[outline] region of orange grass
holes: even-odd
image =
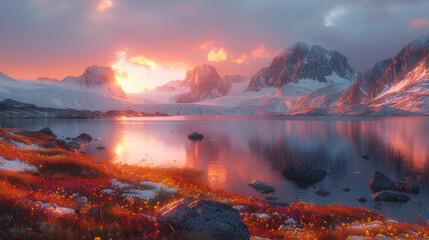
[[[345,239],[348,235],[374,236],[380,233],[392,237],[412,231],[422,235],[429,234],[429,228],[425,225],[395,224],[387,223],[383,216],[365,208],[355,208],[337,205],[321,206],[301,202],[285,207],[269,207],[265,200],[245,196],[210,187],[205,181],[203,172],[188,168],[160,168],[117,165],[93,156],[70,152],[57,147],[35,150],[16,148],[12,141],[40,146],[52,138],[39,133],[14,129],[0,129],[0,157],[11,160],[18,160],[37,167],[38,172],[22,172],[0,171],[0,239],[14,239],[18,237],[38,239],[93,239],[97,237],[104,239],[175,239],[180,237],[169,226],[149,219],[142,214],[154,216],[161,207],[171,202],[184,197],[191,197],[226,202],[231,205],[245,205],[246,207],[239,211],[251,234],[274,239]],[[163,182],[169,187],[180,188],[179,192],[171,196],[161,196],[155,201],[147,201],[136,199],[124,199],[120,196],[100,193],[102,189],[112,189],[110,179],[117,179],[125,183],[134,183],[142,181]],[[378,220],[382,223],[382,227],[369,230],[351,230],[346,228],[353,223],[365,223]],[[60,214],[48,208],[43,208],[43,204],[73,209],[76,213]],[[283,222],[291,217],[298,222],[289,230],[282,229],[280,225],[287,225]],[[76,193],[89,199],[87,205],[80,204],[77,198],[72,196]],[[264,220],[257,219],[253,213],[268,213],[272,218]],[[44,230],[42,233],[29,232],[22,235],[28,229]],[[47,229],[42,223],[48,223],[55,227]]]

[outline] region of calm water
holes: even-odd
[[[324,204],[335,202],[353,206],[364,206],[386,214],[394,219],[414,221],[419,213],[423,220],[429,219],[429,136],[429,118],[421,117],[312,117],[308,118],[284,117],[176,117],[88,120],[0,120],[0,126],[11,126],[31,130],[38,130],[47,126],[60,136],[73,138],[84,131],[101,140],[91,142],[86,151],[91,154],[117,162],[132,164],[193,167],[205,171],[210,185],[232,191],[257,196],[262,196],[246,185],[254,179],[260,179],[272,185],[277,189],[274,195],[281,201],[290,202],[299,199]],[[382,171],[394,180],[419,179],[422,183],[421,192],[407,204],[390,204],[370,202],[363,204],[354,199],[358,196],[369,197],[371,193],[368,183],[375,170]],[[284,178],[280,173],[285,167],[306,164],[314,168],[323,169],[330,173],[314,187],[323,187],[333,193],[327,197],[320,197],[314,193],[314,188],[302,189]],[[205,136],[203,141],[193,142],[187,139],[187,135],[194,131],[202,132]],[[364,154],[369,154],[371,159],[365,160],[360,157]],[[347,185],[352,190],[347,193],[341,190]],[[96,150],[96,146],[104,146],[108,150]]]

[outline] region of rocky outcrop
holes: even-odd
[[[6,119],[11,118],[96,118],[100,116],[101,112],[96,111],[92,111],[69,109],[47,108],[42,107],[38,107],[32,104],[29,104],[16,101],[9,99],[5,99],[7,100],[0,101],[0,118]]]
[[[237,210],[226,204],[213,201],[204,200],[200,200],[193,198],[185,198],[169,204],[160,209],[156,217],[159,221],[168,223],[176,232],[180,232],[183,237],[187,239],[194,239],[192,237],[198,236],[207,239],[241,239],[245,240],[250,239],[249,231],[246,225],[242,220]]]
[[[323,83],[328,83],[328,76],[335,75],[351,83],[355,80],[358,74],[356,70],[348,64],[346,57],[337,51],[330,51],[318,45],[311,45],[301,42],[294,45],[273,59],[270,66],[262,69],[256,74],[252,76],[248,86],[248,91],[258,91],[265,87],[277,87],[279,88],[293,82],[299,82],[300,79],[311,79]]]

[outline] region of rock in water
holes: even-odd
[[[73,151],[75,152],[86,146],[93,139],[89,134],[83,133],[78,136],[79,137],[74,138],[71,142],[67,143],[67,147]]]
[[[365,203],[367,202],[367,199],[366,198],[362,196],[358,196],[356,199],[360,202]]]
[[[406,194],[399,192],[392,191],[388,190],[384,191],[383,191],[372,194],[371,197],[372,198],[377,201],[394,202],[406,202],[410,200],[410,197]]]
[[[319,188],[315,190],[315,193],[321,196],[325,197],[331,194],[330,192],[323,188]]]
[[[299,187],[306,188],[313,184],[318,182],[323,179],[326,175],[326,172],[323,170],[312,169],[307,166],[299,166],[295,168],[293,167],[284,169],[281,174],[287,178],[287,179],[295,181]]]
[[[370,156],[366,154],[361,157],[364,159],[369,159],[370,157]]]
[[[393,181],[385,175],[383,173],[376,171],[373,176],[369,184],[369,185],[374,193],[386,190],[389,190],[401,192],[419,194],[420,190],[419,184],[411,182],[399,181]]]
[[[45,128],[44,128],[40,130],[39,131],[39,132],[49,136],[51,136],[55,138],[58,136],[54,134],[52,130],[48,127],[47,127]]]
[[[220,203],[215,201],[201,200],[193,198],[185,198],[169,204],[163,207],[157,214],[156,218],[171,225],[174,231],[178,231],[185,236],[187,234],[200,234],[206,236],[210,239],[223,239],[227,240],[232,239],[241,239],[246,240],[250,239],[249,231],[246,225],[242,220],[237,210],[226,204]]]
[[[204,135],[200,133],[196,132],[194,132],[188,135],[188,139],[196,141],[197,140],[202,140],[204,137]]]
[[[420,191],[419,184],[411,182],[395,181],[395,187],[393,190],[401,192],[412,193],[416,194],[420,193]]]
[[[348,187],[344,187],[342,190],[346,192],[349,192],[351,189]]]
[[[376,171],[370,181],[369,185],[373,192],[378,192],[386,190],[390,190],[394,188],[395,184],[391,179],[382,173],[377,171]]]
[[[258,180],[254,180],[254,181],[248,184],[249,186],[262,193],[268,194],[269,193],[273,193],[275,190],[275,188],[262,181]]]

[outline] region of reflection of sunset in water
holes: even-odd
[[[381,171],[397,181],[418,174],[423,178],[422,191],[417,197],[429,205],[429,135],[429,119],[422,117],[316,117],[309,118],[289,117],[231,117],[223,116],[219,118],[206,116],[185,117],[133,118],[114,120],[56,120],[39,122],[33,121],[27,126],[14,122],[7,124],[31,130],[38,130],[48,125],[56,133],[62,136],[76,136],[83,131],[101,140],[90,143],[87,152],[116,162],[171,167],[192,167],[204,171],[211,186],[249,195],[261,195],[246,185],[256,178],[276,187],[275,195],[282,201],[290,202],[299,199],[325,204],[337,202],[349,205],[360,206],[356,200],[357,194],[369,197],[371,193],[368,183],[375,170]],[[329,173],[326,178],[314,186],[326,188],[333,193],[329,196],[323,199],[315,195],[312,188],[302,190],[281,175],[281,171],[287,166],[294,166],[298,164],[307,164],[313,168],[324,169]],[[382,209],[393,216],[400,216],[412,221],[419,208],[410,205],[402,208]],[[202,141],[192,142],[186,136],[195,131],[203,133],[205,137]],[[347,185],[353,190],[345,195],[341,189]],[[104,146],[107,150],[97,150],[97,146]],[[361,158],[365,154],[371,156],[368,160]],[[424,216],[429,218],[429,213],[423,212]]]

